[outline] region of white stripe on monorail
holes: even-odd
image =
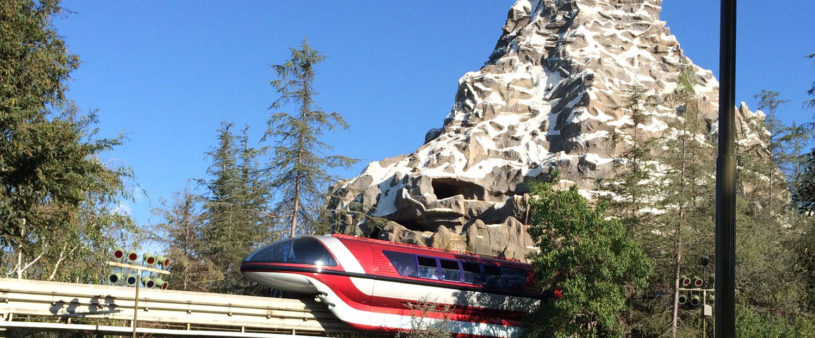
[[[526,312],[538,305],[538,300],[534,298],[490,293],[479,291],[466,291],[450,288],[413,284],[407,281],[399,282],[365,278],[351,277],[351,281],[358,290],[369,296],[389,298],[416,302],[431,301],[435,303],[462,306],[474,306],[497,310],[508,311]]]
[[[82,324],[53,323],[43,322],[20,322],[4,321],[0,320],[0,328],[27,328],[43,330],[62,330],[89,331],[101,333],[115,333],[128,334],[133,332],[132,327],[124,327]],[[305,336],[285,334],[254,333],[230,331],[213,331],[191,330],[157,329],[153,328],[136,328],[136,333],[175,336],[194,336],[217,337],[254,337],[277,338],[312,338],[315,336]]]
[[[305,277],[320,291],[326,294],[325,299],[333,313],[341,320],[349,323],[376,328],[382,327],[403,329],[408,330],[413,329],[417,319],[408,316],[359,310],[348,305],[325,284],[310,277]],[[449,320],[446,329],[455,333],[482,336],[507,337],[515,337],[520,336],[521,327],[507,326],[503,325]],[[420,318],[424,324],[431,326],[437,326],[444,323],[443,319],[429,318]],[[432,298],[428,301],[433,302]]]
[[[326,235],[321,236],[313,236],[322,242],[327,248],[336,258],[343,267],[346,272],[357,273],[365,273],[365,272],[358,260],[340,240],[332,236]],[[371,255],[370,251],[366,254]]]

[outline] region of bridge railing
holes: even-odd
[[[341,323],[323,306],[312,302],[294,299],[244,296],[210,293],[150,289],[142,289],[138,301],[138,327],[153,328],[171,327],[183,330],[210,328],[218,330],[241,332],[282,332],[319,335],[348,330],[347,326]],[[71,318],[88,318],[117,320],[132,325],[135,292],[133,288],[102,285],[79,284],[0,278],[0,327],[11,327],[22,318],[28,318],[32,316],[50,317],[65,323],[71,323]]]

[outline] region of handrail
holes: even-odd
[[[138,299],[138,324],[155,328],[169,324],[184,324],[188,326],[215,326],[233,330],[238,329],[242,332],[273,330],[314,334],[324,334],[328,331],[335,332],[345,332],[350,329],[334,317],[324,306],[315,302],[297,299],[231,295],[224,294],[168,290],[144,289]],[[16,325],[21,316],[43,316],[64,321],[68,318],[111,319],[126,322],[132,320],[135,301],[133,288],[116,286],[66,283],[0,278],[0,327]]]

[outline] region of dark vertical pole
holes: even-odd
[[[721,0],[720,40],[719,134],[717,166],[716,197],[716,265],[715,294],[716,298],[715,317],[715,338],[735,337],[735,246],[736,164],[734,140],[735,128],[735,81],[736,59],[736,0]]]

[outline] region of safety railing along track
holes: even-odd
[[[230,336],[262,336],[266,334],[309,335],[328,335],[354,332],[350,327],[339,321],[321,304],[307,300],[151,289],[140,290],[138,302],[137,331],[141,334],[171,335]],[[80,330],[114,333],[125,333],[132,329],[135,298],[134,288],[128,287],[53,282],[0,278],[0,328],[64,329],[72,325]],[[103,324],[87,324],[95,320]],[[43,319],[47,322],[32,322]]]

